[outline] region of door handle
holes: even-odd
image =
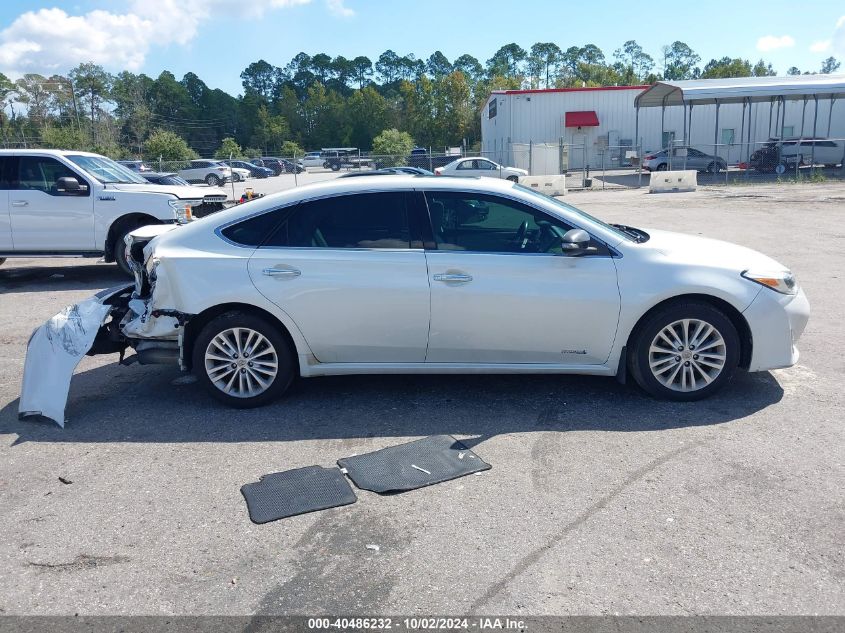
[[[264,275],[272,277],[285,277],[289,278],[298,277],[301,275],[301,271],[297,269],[266,268],[262,272]]]
[[[23,207],[28,206],[28,201],[22,200],[12,200],[11,202],[11,206],[16,207]]]
[[[472,276],[467,274],[446,273],[442,274],[436,274],[432,276],[435,281],[448,282],[466,283],[473,280]]]

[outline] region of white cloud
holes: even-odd
[[[345,6],[345,0],[326,0],[326,4],[330,12],[335,16],[347,18],[355,15],[355,11]]]
[[[59,8],[46,8],[21,14],[7,27],[0,32],[0,72],[13,76],[28,72],[50,73],[66,71],[81,62],[93,62],[114,70],[140,70],[151,47],[165,47],[172,44],[185,45],[196,37],[202,23],[216,17],[260,17],[268,7],[274,9],[306,4],[311,0],[274,0],[246,3],[241,0],[130,0],[126,12],[118,13],[97,9],[81,15],[71,15]]]
[[[817,41],[811,44],[809,51],[817,53],[822,53],[828,50],[831,46],[831,40],[820,40],[822,41]]]
[[[783,48],[791,47],[795,45],[795,41],[793,37],[786,35],[781,36],[767,35],[758,39],[757,44],[757,49],[762,52],[767,52]]]
[[[843,15],[836,22],[832,36],[828,39],[820,40],[813,42],[809,48],[810,52],[817,53],[832,54],[838,56],[845,56],[845,15]]]

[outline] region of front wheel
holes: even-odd
[[[232,407],[239,408],[251,408],[265,405],[279,397],[285,392],[295,377],[295,357],[288,343],[276,325],[257,315],[236,311],[231,311],[216,317],[205,326],[196,339],[193,351],[193,369],[199,380],[214,398]]]
[[[711,162],[707,167],[707,172],[711,174],[716,174],[717,172],[718,174],[721,169],[721,165],[715,162]]]
[[[720,389],[730,380],[740,358],[740,340],[735,326],[724,313],[710,304],[699,302],[686,302],[667,306],[650,315],[637,328],[630,347],[629,366],[633,377],[639,386],[654,397],[678,401],[692,401],[708,397]]]

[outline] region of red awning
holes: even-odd
[[[565,127],[576,127],[599,126],[599,121],[595,111],[574,111],[565,113]]]

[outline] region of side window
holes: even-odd
[[[496,196],[475,193],[441,192],[427,192],[426,196],[437,249],[495,253],[561,253],[560,238],[572,227],[563,222],[527,205]]]
[[[265,246],[279,246],[325,248],[365,248],[369,249],[388,248],[393,249],[410,247],[410,234],[406,194],[402,192],[383,192],[340,196],[305,202],[299,205]]]
[[[492,162],[485,160],[480,160],[476,161],[478,164],[478,169],[487,170],[494,170],[495,166]]]
[[[6,190],[11,188],[10,185],[11,174],[9,172],[12,168],[14,158],[7,156],[0,156],[0,190]]]
[[[221,234],[230,241],[245,247],[257,247],[267,241],[273,231],[289,210],[288,208],[284,208],[251,217],[229,226],[221,230]]]
[[[58,161],[50,157],[23,156],[18,159],[18,170],[15,188],[21,190],[37,190],[53,195],[57,195],[56,186],[58,179],[64,177],[73,177],[83,182],[78,175]]]
[[[476,169],[475,165],[476,161],[471,160],[467,160],[458,164],[456,168],[458,170],[467,170]]]

